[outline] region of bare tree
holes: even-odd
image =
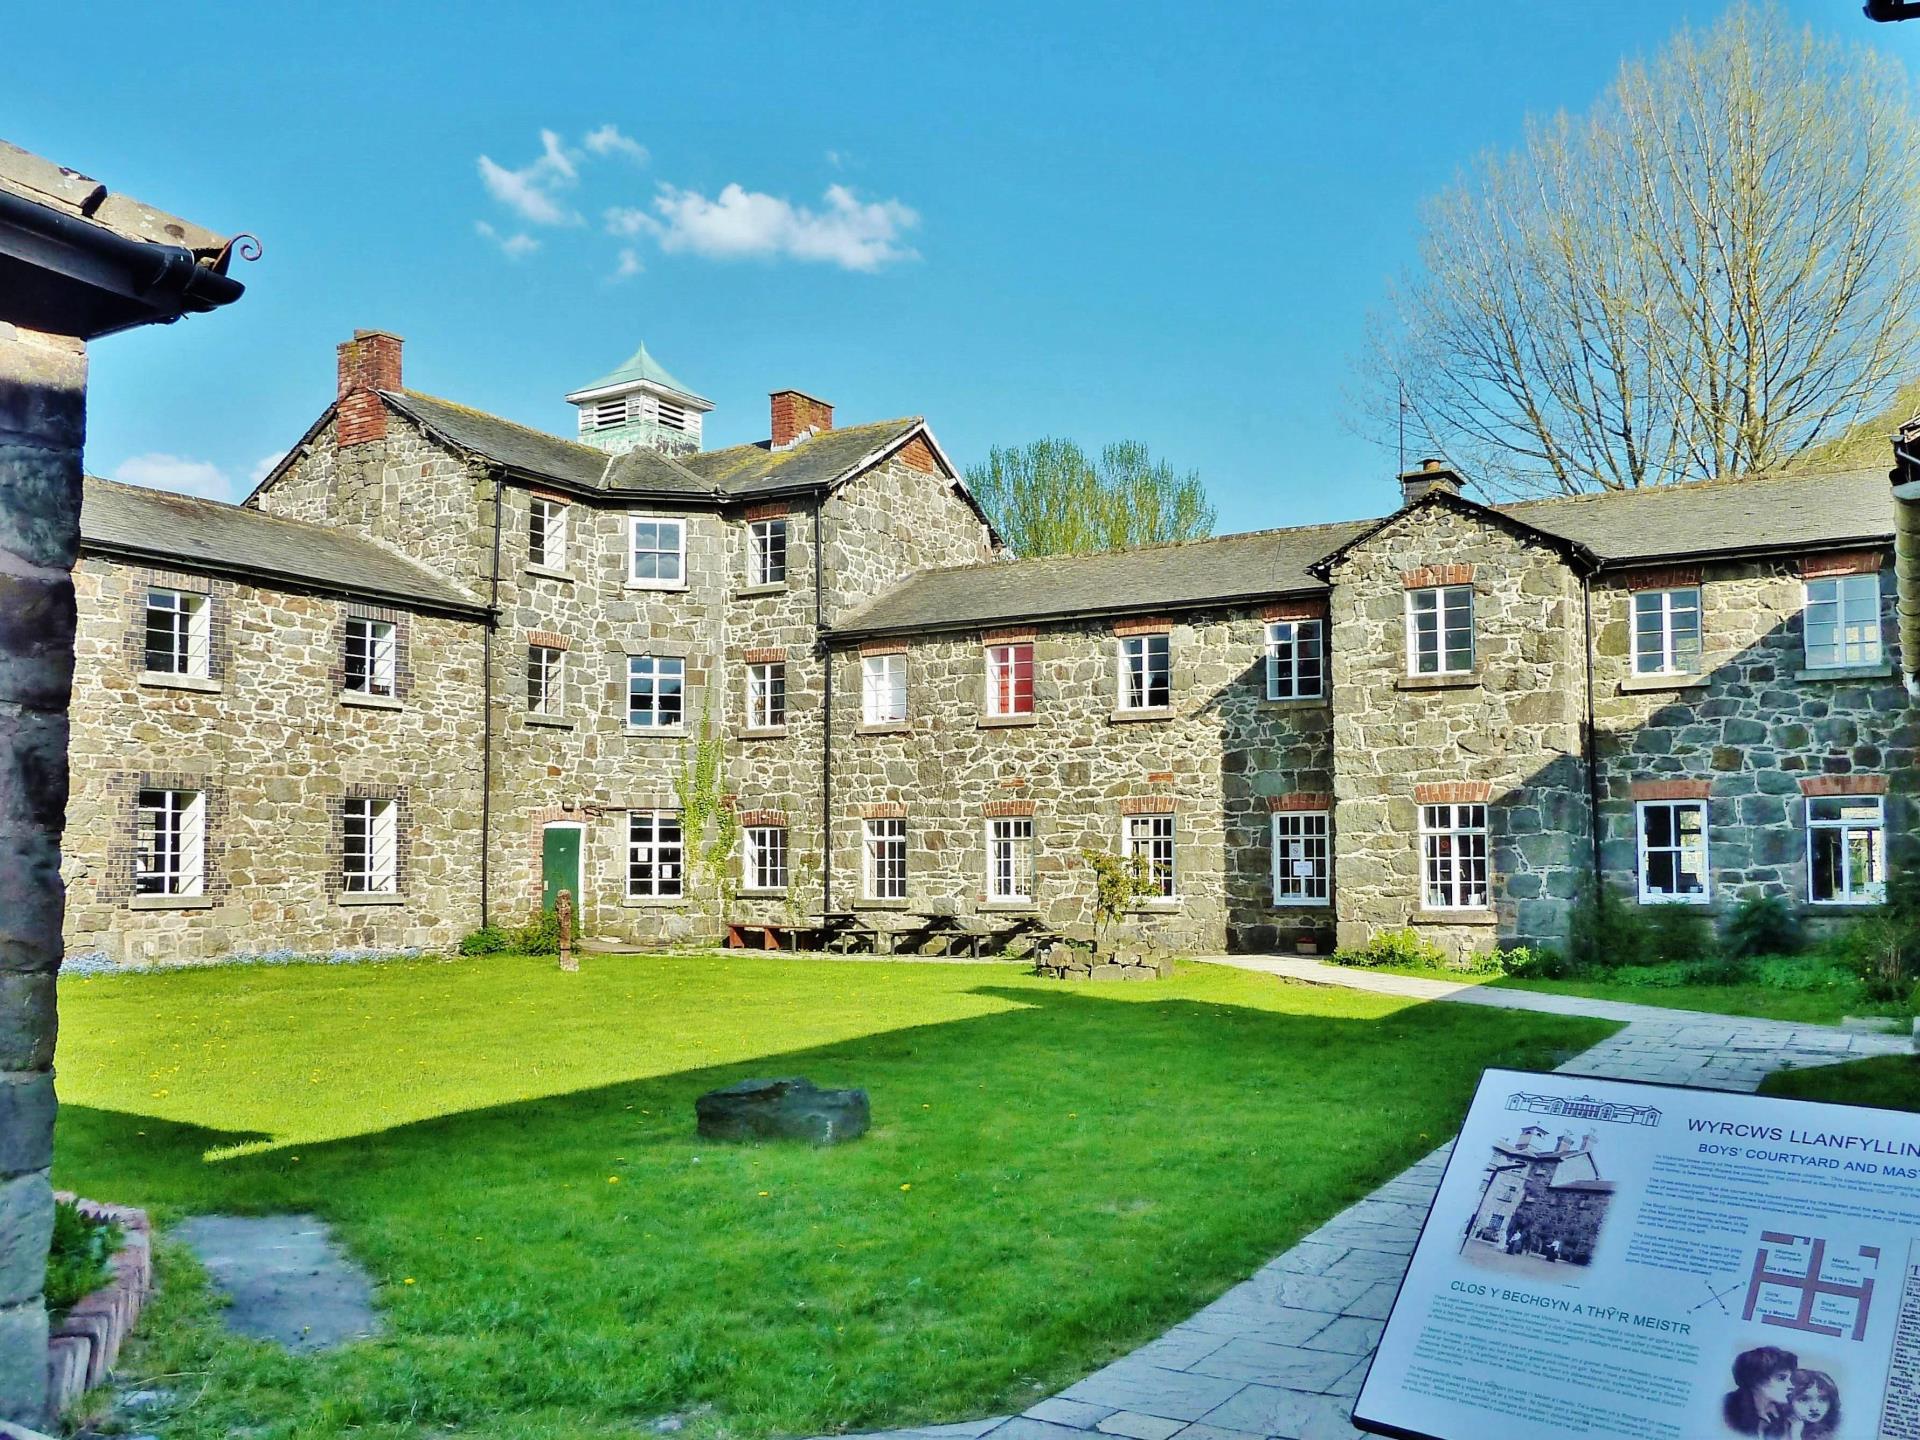
[[[1740,3],[1706,32],[1680,31],[1652,61],[1629,61],[1588,116],[1531,121],[1515,153],[1485,156],[1425,208],[1420,265],[1373,318],[1361,365],[1363,426],[1378,438],[1397,420],[1498,494],[1579,493],[1774,469],[1886,402],[1912,367],[1920,329],[1919,130],[1904,69],[1884,56],[1791,26],[1776,6]]]

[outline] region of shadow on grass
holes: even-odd
[[[1159,1332],[1454,1132],[1481,1067],[1549,1068],[1617,1028],[1595,1022],[1434,1004],[1375,1014],[1304,1014],[1193,999],[1106,1000],[1081,992],[982,987],[1021,1008],[405,1124],[378,1133],[209,1161],[206,1154],[252,1139],[81,1106],[62,1110],[58,1178],[88,1193],[155,1206],[160,1214],[310,1210],[330,1218],[381,1285],[391,1338],[301,1365],[297,1384],[264,1385],[256,1374],[208,1387],[205,1424],[311,1422],[323,1395],[328,1426],[472,1424],[506,1413],[561,1413],[581,1431],[709,1401],[736,1434],[797,1433],[963,1417],[1023,1403]],[[875,1128],[861,1143],[832,1148],[714,1145],[693,1136],[692,1099],[703,1091],[754,1074],[794,1074],[871,1090]]]

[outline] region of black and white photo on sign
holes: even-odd
[[[1524,1278],[1574,1285],[1592,1261],[1614,1192],[1614,1182],[1604,1176],[1594,1133],[1551,1132],[1537,1123],[1528,1123],[1509,1139],[1496,1140],[1484,1165],[1475,1208],[1464,1224],[1460,1253],[1477,1266]]]

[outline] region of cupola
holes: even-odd
[[[564,397],[578,408],[579,441],[617,454],[642,447],[673,456],[700,450],[703,415],[714,408],[713,402],[696,394],[665,371],[642,344],[619,368]]]

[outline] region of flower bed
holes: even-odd
[[[49,1411],[57,1417],[89,1388],[106,1379],[152,1288],[150,1221],[145,1211],[78,1199],[78,1207],[88,1217],[117,1224],[123,1233],[122,1245],[106,1261],[112,1276],[107,1283],[78,1300],[54,1325],[48,1346]],[[60,1194],[58,1199],[75,1200],[72,1195]]]

